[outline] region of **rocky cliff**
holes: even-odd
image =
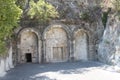
[[[104,31],[103,38],[101,38],[101,42],[98,49],[99,55],[99,60],[106,63],[114,65],[119,65],[120,67],[120,22],[117,16],[114,15],[116,14],[113,14],[109,15],[108,21],[106,27],[106,29]]]

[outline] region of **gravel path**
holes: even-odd
[[[7,75],[2,78],[0,78],[0,80],[120,80],[120,73],[107,71],[105,68],[105,65],[97,62],[69,62],[65,63],[61,63],[47,64],[31,64],[29,63],[20,65],[9,71],[8,71]]]

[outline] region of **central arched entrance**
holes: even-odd
[[[41,57],[40,56],[40,51],[39,47],[40,45],[38,35],[34,30],[27,28],[29,29],[24,29],[20,32],[18,38],[19,36],[18,49],[18,63],[28,63],[29,62],[36,63],[40,62]]]
[[[54,28],[54,26],[50,28],[50,29],[45,32],[45,53],[46,55],[45,54],[46,60],[46,62],[63,62],[68,61],[68,40],[66,31],[61,27],[60,28],[58,24],[58,28],[56,25]]]

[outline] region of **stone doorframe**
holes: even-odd
[[[71,60],[71,53],[72,55],[71,51],[72,53],[71,49],[72,51],[71,46],[71,32],[68,26],[65,25],[61,23],[55,23],[51,25],[50,25],[44,30],[43,34],[42,38],[43,36],[43,47],[44,51],[43,49],[44,56],[44,60],[46,63],[46,42],[45,44],[46,39],[46,35],[45,35],[47,31],[51,29],[51,28],[58,27],[63,28],[61,29],[65,30],[67,37],[67,41],[68,39],[67,43],[68,47],[67,46],[68,54],[68,61]]]
[[[20,63],[20,59],[18,55],[21,53],[20,48],[20,41],[21,33],[24,31],[30,31],[34,33],[35,33],[38,38],[38,52],[37,50],[38,54],[39,57],[37,58],[39,59],[39,63],[41,63],[42,59],[42,54],[41,49],[42,45],[41,34],[39,30],[40,29],[38,29],[31,27],[27,27],[19,29],[19,30],[17,34],[17,56],[18,60],[17,58],[17,63]]]

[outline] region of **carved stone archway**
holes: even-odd
[[[87,42],[88,38],[87,40],[87,35],[85,31],[86,30],[80,29],[78,29],[78,30],[74,32],[74,38],[73,42],[74,56],[74,60],[88,60],[88,40]]]
[[[49,27],[45,29],[44,34],[44,52],[45,56],[44,54],[46,62],[65,62],[69,60],[70,52],[70,45],[69,47],[70,43],[69,43],[70,41],[69,40],[68,31],[65,30],[68,28],[64,28],[66,27],[60,24],[53,24],[55,25],[50,25]]]
[[[18,63],[24,63],[29,62],[38,63],[39,62],[40,64],[41,60],[41,54],[42,56],[41,51],[41,41],[39,32],[36,32],[38,31],[32,28],[23,28],[25,29],[21,29],[18,34],[18,38],[17,47],[18,51],[17,49],[18,53],[17,55],[18,59]]]

